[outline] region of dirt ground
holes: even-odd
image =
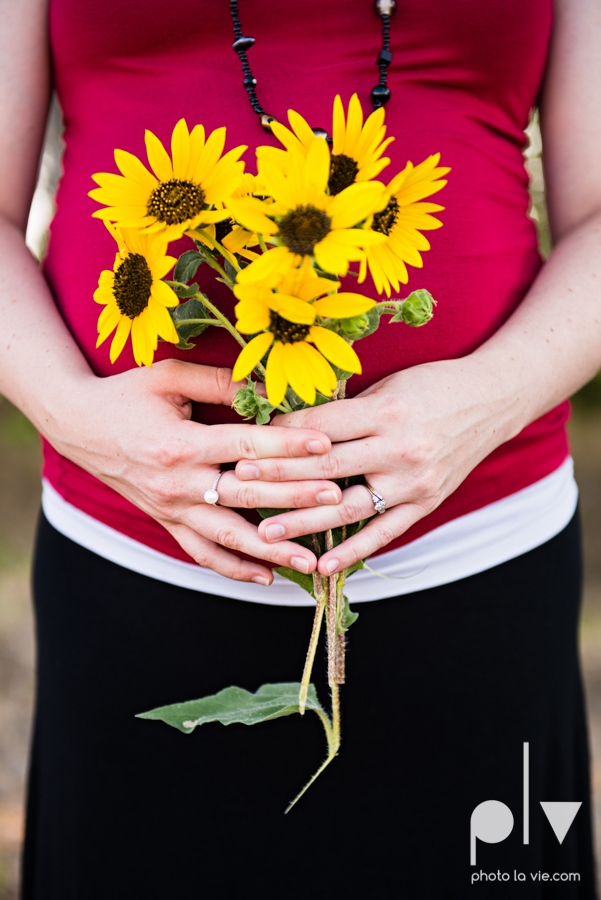
[[[29,561],[39,503],[39,452],[37,436],[27,421],[5,400],[0,400],[0,900],[17,900],[18,862],[23,826],[23,797],[34,683],[33,674],[34,648],[29,586]],[[587,691],[593,759],[592,772],[595,797],[597,852],[601,861],[601,404],[581,404],[574,414],[571,425],[571,437],[581,495],[585,550],[586,582],[581,634],[582,655]]]

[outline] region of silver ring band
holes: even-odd
[[[380,493],[373,488],[365,478],[365,487],[367,488],[371,495],[374,506],[375,511],[380,514],[384,513],[386,509],[386,502]]]
[[[219,481],[223,473],[220,471],[217,475],[213,484],[211,488],[204,493],[204,502],[211,505],[217,505],[219,499],[219,495],[216,489]]]

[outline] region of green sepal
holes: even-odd
[[[300,683],[263,684],[254,694],[244,689],[234,686],[226,688],[213,695],[190,701],[168,705],[137,714],[137,718],[162,721],[186,734],[192,733],[197,726],[212,722],[219,722],[224,725],[237,723],[251,725],[300,712],[298,702]],[[308,692],[306,708],[311,709],[325,717],[326,713],[318,700],[314,685],[310,684]]]
[[[185,284],[195,276],[196,272],[203,260],[202,254],[196,250],[190,250],[183,253],[179,258],[176,264],[174,272],[174,280]]]

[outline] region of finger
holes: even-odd
[[[276,483],[255,481],[241,482],[232,470],[224,473],[218,483],[219,505],[236,508],[279,508],[286,509],[338,504],[342,498],[342,492],[339,486],[333,482],[323,480]]]
[[[356,398],[341,400],[283,415],[279,415],[274,419],[272,424],[293,428],[308,428],[317,430],[327,435],[333,442],[348,441],[369,435],[379,433],[379,427],[374,420],[374,398]]]
[[[224,507],[210,507],[203,505],[190,507],[182,517],[184,523],[210,540],[227,550],[236,550],[271,563],[275,566],[289,567],[306,575],[315,570],[317,561],[315,555],[307,548],[293,542],[285,541],[270,545],[260,539],[257,527],[248,522],[232,510]]]
[[[242,459],[255,460],[266,457],[307,457],[311,458],[328,453],[331,448],[331,443],[328,437],[318,431],[306,429],[272,428],[256,425],[227,424],[210,426],[210,439],[203,450],[203,462],[232,462]],[[197,423],[189,422],[184,424],[192,428],[199,428]]]
[[[240,459],[235,468],[236,476],[242,481],[249,481],[255,479],[267,482],[281,482],[311,479],[336,479],[362,474],[368,474],[378,468],[381,444],[379,438],[367,438],[362,440],[345,442],[334,446],[329,453],[319,456],[292,459],[274,458],[265,458],[251,462],[246,459]]]
[[[401,535],[410,527],[427,514],[427,510],[415,503],[404,503],[396,506],[381,515],[375,515],[365,527],[350,538],[322,556],[319,560],[318,571],[325,575],[339,572],[360,560],[366,559],[378,550],[386,546],[393,540]]]
[[[219,574],[237,581],[251,582],[268,586],[273,582],[273,574],[269,568],[256,563],[241,559],[236,555],[225,550],[188,527],[180,524],[174,525],[164,525],[185,551],[200,566],[211,569]]]
[[[259,525],[259,536],[268,543],[285,540],[338,527],[345,524],[354,523],[373,516],[375,512],[371,492],[365,487],[357,485],[345,490],[342,495],[342,502],[335,506],[306,509],[296,509],[265,520]]]
[[[187,399],[202,403],[218,405],[231,405],[236,394],[239,389],[246,386],[246,380],[239,382],[232,381],[232,370],[228,368],[207,366],[173,359],[156,363],[153,367],[151,376],[153,387],[157,393],[165,393],[174,392]]]

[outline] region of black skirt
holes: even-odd
[[[253,691],[266,682],[300,680],[313,614],[310,608],[276,607],[206,595],[153,580],[106,561],[62,536],[41,518],[34,574],[38,648],[38,684],[23,870],[23,900],[141,900],[265,898],[456,900],[467,896],[595,898],[586,720],[577,650],[581,573],[578,520],[543,546],[488,571],[445,586],[355,606],[361,617],[349,632],[346,685],[342,689],[342,745],[340,754],[287,816],[284,808],[326,756],[320,720],[310,712],[253,726],[209,724],[186,736],[162,723],[134,718],[135,714],[157,706],[208,695],[232,683]],[[470,858],[470,823],[473,810],[488,799],[504,803],[513,816],[513,830],[502,842],[476,841],[476,865]],[[539,801],[575,801],[583,803],[561,844]],[[529,843],[524,844],[523,743],[529,744]],[[323,650],[319,651],[316,683],[322,702],[328,702]]]

